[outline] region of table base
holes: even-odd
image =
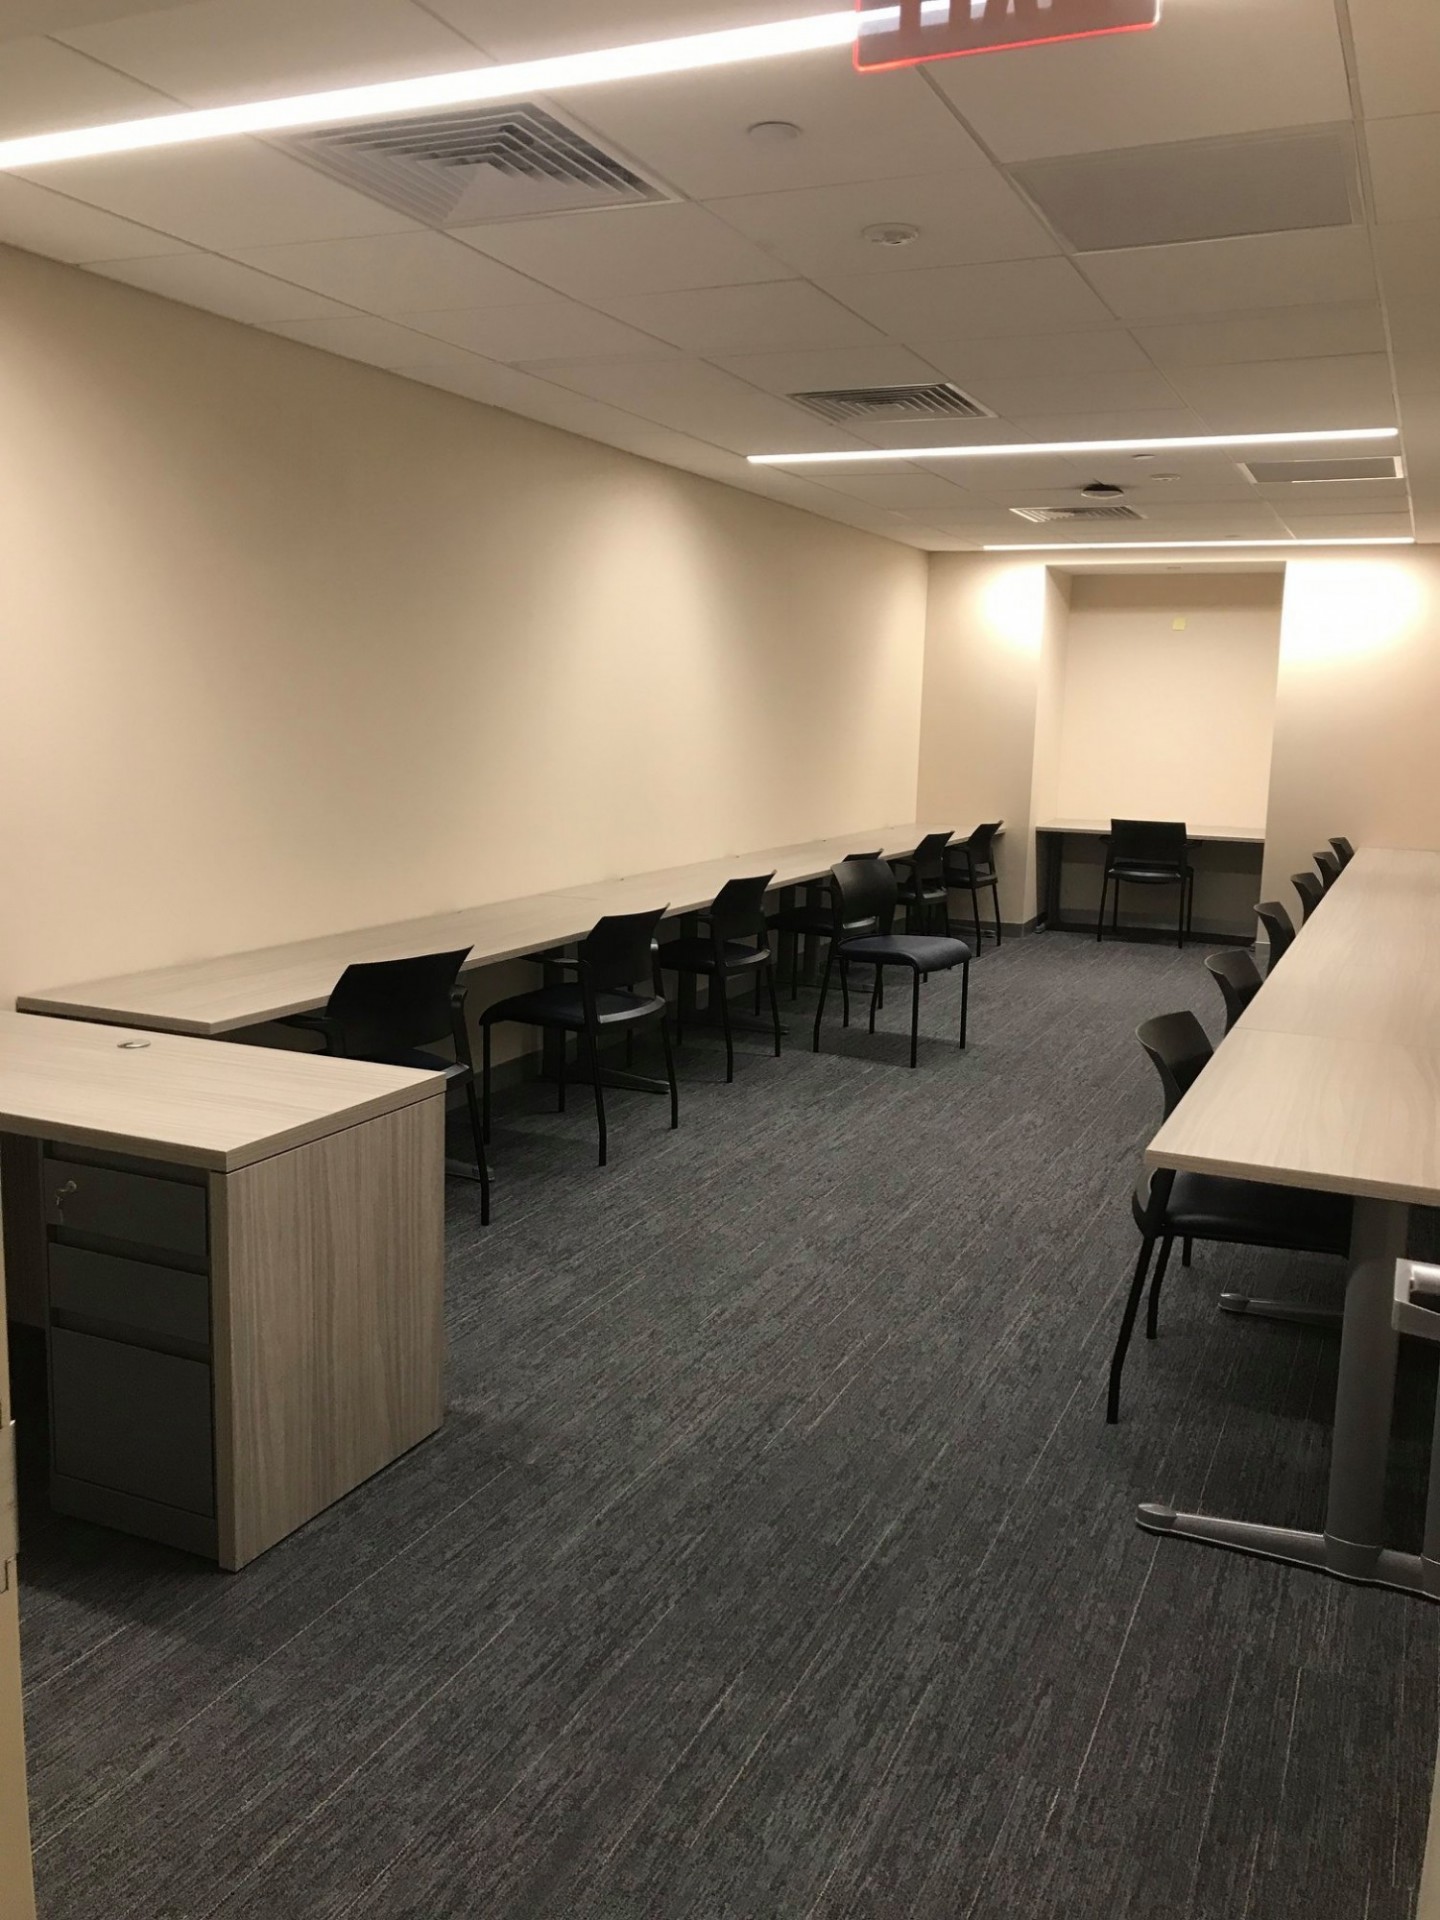
[[[1421,1555],[1402,1553],[1391,1549],[1359,1547],[1324,1534],[1178,1511],[1159,1504],[1146,1503],[1137,1508],[1137,1524],[1148,1533],[1172,1536],[1310,1570],[1354,1584],[1372,1586],[1440,1602],[1440,1563]]]

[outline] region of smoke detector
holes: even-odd
[[[748,136],[759,144],[767,146],[781,146],[799,139],[802,135],[802,129],[797,123],[781,120],[769,120],[752,124],[748,129]]]
[[[889,248],[902,248],[913,244],[920,236],[920,228],[907,223],[881,223],[866,227],[862,232],[863,239],[874,245]]]
[[[1126,491],[1121,486],[1101,481],[1093,481],[1080,489],[1082,496],[1089,500],[1104,501],[1123,499]]]

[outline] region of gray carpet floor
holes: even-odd
[[[748,1038],[729,1089],[709,1035],[685,1047],[681,1132],[646,1095],[613,1096],[611,1169],[597,1171],[587,1099],[556,1117],[538,1087],[513,1098],[496,1131],[497,1225],[481,1233],[474,1190],[451,1183],[449,1416],[442,1434],[235,1578],[163,1549],[49,1516],[32,1483],[25,1510],[23,1597],[38,1874],[44,1920],[279,1920],[287,1916],[620,1920],[1410,1920],[1436,1743],[1440,1616],[1423,1604],[1139,1533],[1131,1516],[1145,1497],[1310,1526],[1322,1511],[1337,1343],[1324,1333],[1222,1320],[1214,1300],[1227,1283],[1333,1298],[1339,1276],[1326,1262],[1200,1250],[1194,1272],[1173,1274],[1159,1343],[1136,1342],[1120,1428],[1103,1426],[1104,1369],[1137,1242],[1127,1201],[1159,1092],[1131,1034],[1144,1016],[1192,1004],[1215,1032],[1219,1003],[1200,954],[1051,934],[989,950],[974,970],[970,1050],[958,1050],[958,981],[929,983],[920,1071],[907,1071],[900,1005],[876,1038],[831,1029],[817,1059],[800,1024],[782,1062]],[[1393,1494],[1397,1538],[1414,1536],[1434,1368],[1407,1356]]]

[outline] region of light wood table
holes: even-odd
[[[436,1430],[442,1421],[444,1080],[442,1075],[0,1012],[0,1113],[7,1281],[39,1302],[50,1375],[52,1504],[61,1510],[190,1549],[236,1570]]]
[[[295,943],[20,995],[20,1010],[198,1036],[219,1036],[322,1007],[343,970],[351,963],[399,958],[422,953],[468,948],[467,970],[572,944],[603,915],[665,906],[675,916],[706,908],[728,878],[773,871],[776,891],[816,882],[848,852],[876,847],[892,859],[910,854],[929,828],[915,822],[869,829],[801,845],[771,848],[653,872],[601,880],[522,899],[492,903]],[[974,825],[956,830],[956,839],[967,837]]]
[[[1042,877],[1040,893],[1042,918],[1046,928],[1062,928],[1061,892],[1066,842],[1080,839],[1109,839],[1112,824],[1110,820],[1055,817],[1042,821],[1036,826],[1037,850]],[[1191,847],[1220,846],[1264,850],[1265,827],[1233,825],[1188,825],[1188,840]]]
[[[1309,1532],[1146,1505],[1138,1514],[1141,1526],[1327,1572],[1346,1579],[1436,1597],[1422,1557],[1395,1552],[1383,1544],[1383,1496],[1392,1416],[1397,1339],[1392,1323],[1396,1260],[1405,1255],[1410,1205],[1440,1205],[1440,1010],[1433,979],[1440,923],[1440,854],[1361,851],[1343,872],[1266,984],[1147,1150],[1147,1165],[1344,1193],[1355,1198],[1325,1529]]]

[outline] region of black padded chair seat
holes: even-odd
[[[1164,1212],[1163,1231],[1174,1238],[1224,1242],[1345,1256],[1350,1244],[1353,1204],[1347,1196],[1222,1177],[1182,1172],[1177,1174]],[[1155,1174],[1147,1172],[1136,1186],[1133,1202],[1135,1217],[1143,1232],[1157,1230],[1149,1212]]]
[[[1188,867],[1183,870],[1172,866],[1151,866],[1126,862],[1111,862],[1107,872],[1113,877],[1118,877],[1128,883],[1167,885],[1175,885],[1183,878],[1189,879],[1193,874],[1193,868]]]
[[[486,1025],[502,1020],[535,1025],[548,1025],[578,1032],[584,1031],[586,1023],[583,993],[578,985],[559,984],[540,988],[510,998],[486,1009],[482,1017]],[[597,1025],[603,1028],[662,1014],[667,1006],[663,998],[620,991],[600,991],[595,996]]]
[[[927,883],[917,891],[914,886],[901,883],[897,897],[899,904],[904,905],[920,903],[934,905],[948,901],[948,891],[944,885]]]
[[[682,937],[664,945],[661,950],[661,965],[706,974],[717,970],[713,942],[702,937]],[[748,945],[742,941],[729,941],[724,944],[724,971],[736,974],[761,968],[769,963],[770,956],[767,948]]]
[[[941,972],[970,961],[973,956],[970,948],[958,939],[935,935],[895,935],[891,934],[845,939],[840,950],[842,959],[848,962],[876,962],[907,965],[922,973]]]

